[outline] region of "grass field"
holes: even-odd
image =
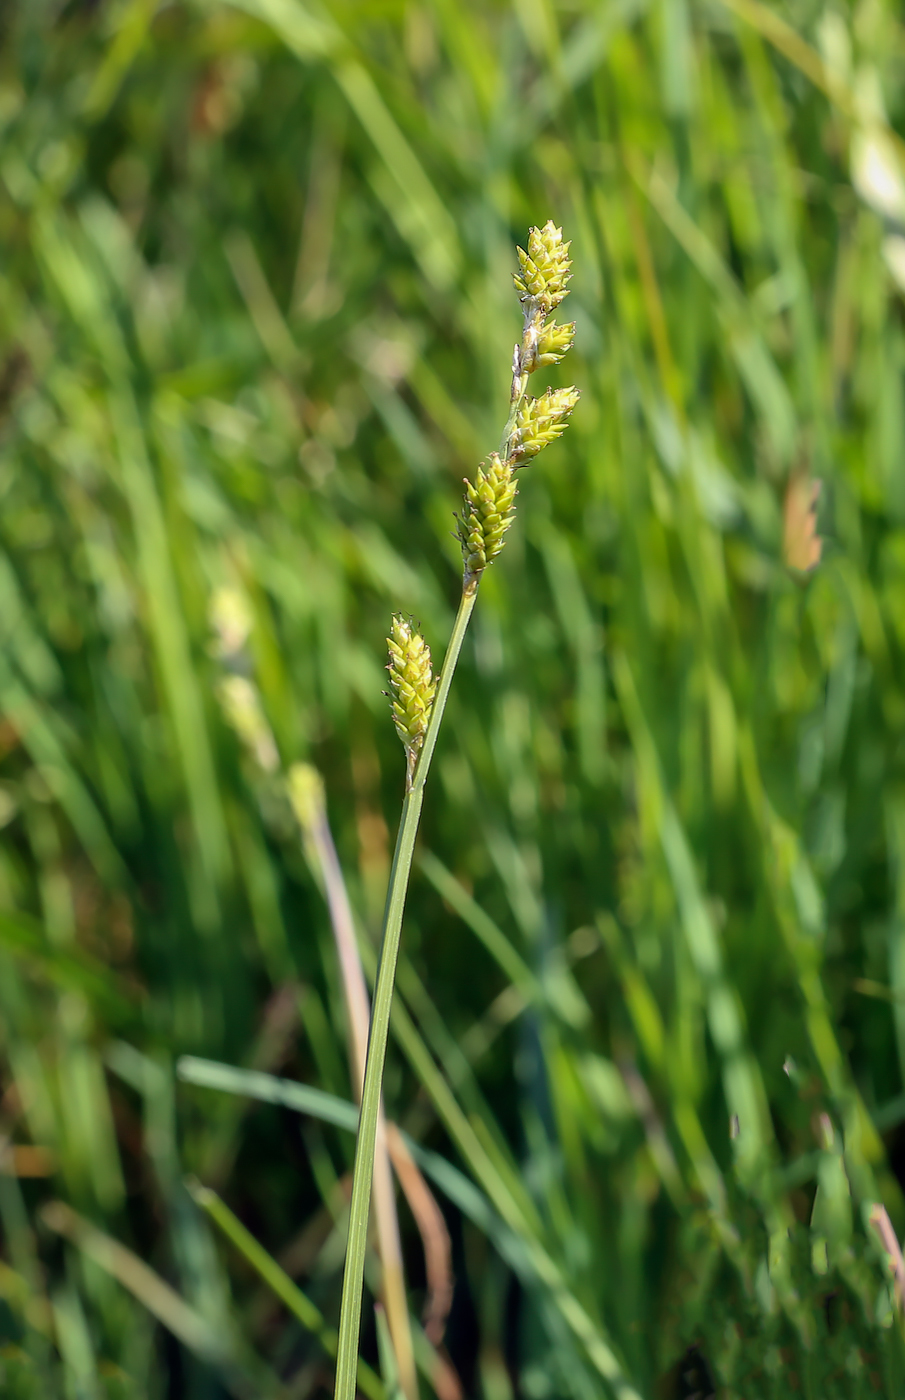
[[[0,18],[0,1394],[13,1400],[192,1400],[330,1396],[348,1211],[355,1097],[337,932],[344,890],[371,980],[406,765],[382,691],[390,615],[413,613],[440,662],[458,598],[460,481],[498,444],[521,315],[510,277],[529,228],[552,217],[572,241],[575,350],[545,381],[582,390],[568,433],[525,473],[505,552],[486,574],[431,775],[403,935],[385,1087],[387,1117],[407,1136],[412,1163],[397,1210],[421,1397],[544,1400],[902,1396],[905,1367],[895,1240],[905,1232],[905,217],[905,22],[893,0],[303,0],[5,0]],[[359,1385],[370,1400],[407,1393],[395,1339],[372,1303],[381,1273],[369,1262]],[[322,775],[326,818],[290,799],[300,763]]]

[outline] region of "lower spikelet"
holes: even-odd
[[[514,501],[517,489],[511,465],[492,453],[487,467],[478,468],[476,483],[465,481],[466,492],[461,516],[458,520],[458,537],[462,547],[466,579],[479,574],[500,552],[503,546],[505,533],[514,518]]]
[[[388,640],[391,709],[395,727],[407,753],[409,777],[413,774],[415,762],[426,732],[436,689],[436,679],[432,674],[430,649],[411,620],[400,614],[393,614],[391,634]]]

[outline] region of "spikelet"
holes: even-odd
[[[465,480],[466,492],[461,516],[458,520],[458,537],[462,547],[466,582],[478,574],[501,552],[505,533],[514,518],[514,500],[517,489],[511,465],[492,453],[487,467],[479,467],[475,483]]]
[[[520,465],[532,459],[546,446],[557,439],[565,429],[569,417],[579,398],[579,391],[573,386],[561,389],[549,389],[537,399],[527,398],[518,415],[510,442],[510,460],[513,465]]]
[[[409,785],[414,771],[414,766],[426,732],[436,689],[436,681],[431,668],[431,656],[429,648],[412,621],[399,614],[393,614],[391,635],[388,639],[391,710],[395,727],[407,753]]]
[[[558,325],[555,320],[544,326],[538,340],[535,360],[531,368],[548,366],[559,363],[571,348],[574,340],[576,326],[574,322]]]
[[[570,243],[563,243],[562,228],[556,228],[551,219],[540,229],[533,227],[529,230],[528,252],[518,246],[517,250],[521,273],[514,276],[515,286],[528,315],[540,310],[544,316],[556,307],[568,294],[566,285],[571,276],[571,262],[568,255]]]

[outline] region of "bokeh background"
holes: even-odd
[[[905,1384],[889,1232],[905,1234],[905,143],[905,26],[894,0],[90,0],[4,0],[0,28],[0,1392],[11,1397],[330,1396],[352,1149],[346,1013],[322,870],[286,793],[292,764],[317,768],[369,975],[373,970],[405,764],[381,691],[390,612],[418,617],[439,661],[457,603],[461,562],[451,532],[463,478],[498,443],[520,310],[511,286],[515,244],[551,216],[573,241],[576,349],[548,382],[578,384],[583,396],[566,436],[525,472],[508,546],[483,583],[431,779],[405,926],[386,1108],[415,1144],[447,1232],[454,1286],[439,1359],[419,1320],[430,1287],[422,1233],[402,1198],[399,1215],[422,1396],[507,1400],[607,1396],[898,1395]],[[305,1113],[192,1081],[191,1055],[320,1089]],[[249,1255],[199,1204],[198,1180],[213,1190],[319,1312],[319,1324],[278,1300]],[[392,1359],[366,1302],[363,1344],[373,1395],[395,1395]]]

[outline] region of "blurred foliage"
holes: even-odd
[[[335,1326],[352,1138],[330,1122],[177,1081],[183,1053],[268,1071],[351,1098],[341,984],[326,906],[304,856],[281,774],[298,759],[317,766],[366,951],[376,943],[405,766],[382,693],[385,631],[394,608],[417,615],[437,657],[450,629],[460,569],[451,529],[464,475],[497,443],[518,321],[512,245],[551,215],[573,240],[576,346],[566,368],[584,395],[566,437],[523,476],[516,527],[484,582],[428,793],[418,870],[408,903],[387,1110],[424,1149],[452,1236],[456,1287],[444,1344],[466,1395],[502,1400],[609,1395],[602,1347],[643,1396],[901,1395],[905,1370],[889,1264],[869,1220],[876,1202],[905,1233],[905,146],[905,28],[893,0],[492,0],[6,0],[0,12],[0,1132],[0,1389],[8,1397],[327,1396],[331,1364],[319,1338],[278,1305],[185,1189],[189,1173],[215,1188]],[[426,1278],[419,1232],[402,1213],[412,1312],[419,1316]],[[363,1352],[378,1367],[378,1331],[369,1320]]]

